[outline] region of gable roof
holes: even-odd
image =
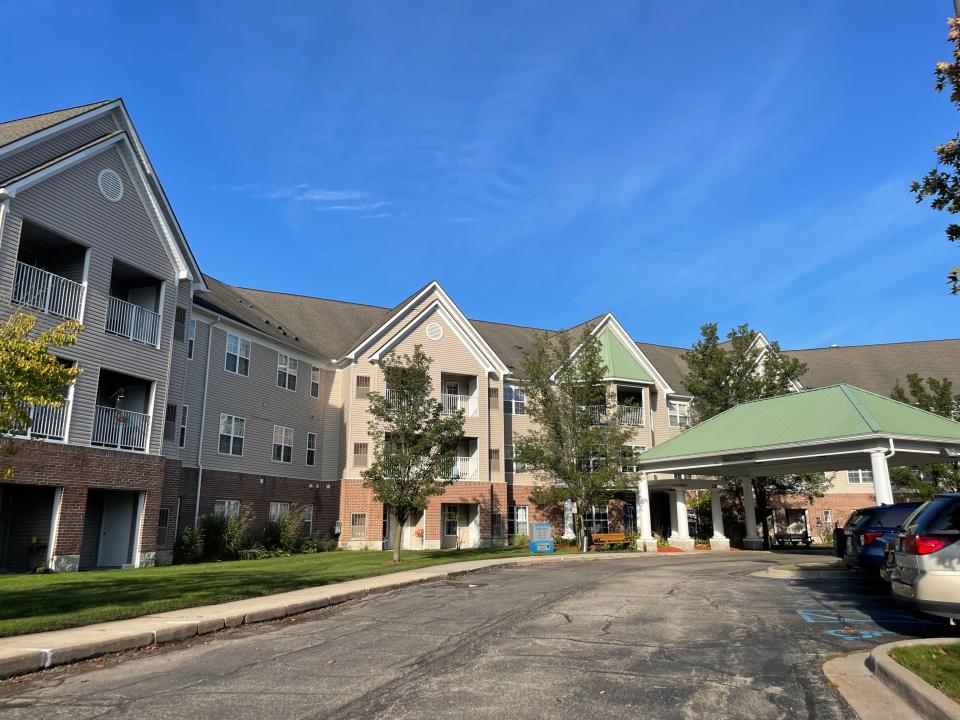
[[[629,380],[645,383],[654,383],[653,377],[628,350],[610,328],[606,327],[600,334],[599,339],[602,359],[607,368],[607,379]]]
[[[842,441],[863,437],[937,439],[953,444],[960,443],[960,423],[868,391],[845,384],[839,384],[741,404],[715,416],[648,450],[639,457],[641,461],[678,459],[709,455],[735,456],[767,449]]]
[[[95,109],[117,101],[115,99],[111,99],[27,117],[0,123],[0,147],[10,144],[19,140]]]

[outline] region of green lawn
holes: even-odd
[[[139,616],[158,612],[235,600],[457,561],[530,555],[526,547],[469,550],[403,551],[401,565],[388,564],[390,552],[340,551],[257,560],[170,566],[165,567],[40,575],[14,575],[0,577],[0,637],[70,627]]]
[[[900,664],[913,672],[956,702],[960,704],[960,643],[938,645],[919,645],[895,648],[890,652],[890,656]]]

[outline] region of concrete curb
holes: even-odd
[[[571,554],[453,562],[445,564],[218,604],[170,611],[129,619],[67,629],[0,638],[0,678],[20,675],[113,652],[143,648],[151,645],[187,639],[242,625],[269,621],[343,603],[372,594],[386,592],[427,582],[451,578],[496,567],[513,567],[570,561],[592,561],[660,557],[675,558],[679,556],[698,557],[699,553],[612,553]]]
[[[867,667],[866,662],[869,652],[861,651],[840,656],[825,662],[822,667],[823,672],[832,685],[854,712],[856,717],[862,720],[923,720],[899,695],[880,683]]]
[[[818,569],[800,569],[796,570],[771,567],[756,574],[782,579],[836,579],[840,577],[849,576],[849,571],[845,568],[839,568],[830,570]],[[812,565],[821,563],[809,563]]]
[[[894,648],[921,645],[948,644],[960,643],[960,639],[952,638],[933,638],[900,641],[877,646],[871,650],[866,663],[878,680],[902,698],[923,717],[929,720],[960,720],[960,705],[924,681],[914,673],[898,663],[888,655]]]

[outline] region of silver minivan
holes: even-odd
[[[890,580],[893,599],[900,605],[922,612],[955,620],[960,619],[960,493],[950,493],[937,496],[918,508],[904,523],[894,542],[895,564]]]

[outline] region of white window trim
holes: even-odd
[[[524,390],[519,385],[512,383],[505,383],[503,387],[503,403],[505,414],[516,415],[526,415],[525,407],[526,403]],[[516,412],[517,402],[522,404],[523,408],[523,412]],[[517,391],[524,395],[522,400],[516,400],[515,397]],[[508,402],[510,410],[506,410]],[[509,394],[510,399],[507,398]]]
[[[240,510],[240,499],[215,499],[213,513],[217,515],[217,505],[220,504],[225,507],[225,511],[223,514],[227,517],[238,517]]]
[[[226,413],[220,413],[220,423],[218,427],[217,450],[218,455],[233,457],[243,457],[246,449],[245,437],[246,421],[244,417],[237,416]],[[222,430],[224,419],[227,417],[232,418],[231,427],[231,431],[228,435],[231,439],[230,447],[231,452],[226,453],[220,452],[220,437],[225,434]],[[233,439],[239,437],[244,441],[241,445],[241,454],[232,453],[233,443]],[[237,418],[243,422],[243,433],[239,435],[235,434]]]
[[[177,446],[180,448],[184,448],[186,444],[186,436],[188,419],[189,407],[188,405],[182,405],[180,411],[180,418],[177,431]]]
[[[316,444],[317,434],[313,432],[307,432],[307,442],[305,456],[305,465],[311,467],[316,466]],[[313,462],[308,461],[311,449],[313,452]],[[311,439],[312,441],[312,448],[311,445]]]
[[[268,518],[270,522],[277,522],[280,518],[288,516],[290,513],[290,501],[269,501]]]
[[[188,322],[187,335],[187,359],[190,360],[194,359],[196,335],[196,318],[191,317]]]
[[[667,400],[668,423],[670,427],[690,427],[690,403],[686,401],[671,400]],[[680,420],[681,416],[686,417],[686,425],[681,424]]]
[[[311,397],[319,398],[320,394],[320,367],[311,364],[310,393]],[[314,393],[314,387],[316,387],[316,393]]]
[[[277,371],[277,377],[276,381],[277,387],[292,392],[296,392],[296,388],[298,376],[299,362],[298,358],[282,352],[278,352]],[[283,371],[285,375],[285,384],[280,384],[280,374]],[[293,388],[290,387],[290,378],[294,377]]]
[[[249,368],[252,351],[252,344],[250,340],[241,335],[228,331],[226,335],[225,350],[224,371],[233,374],[244,377],[249,377]],[[235,354],[237,358],[236,369],[232,370],[227,367],[228,358],[232,354],[229,349],[230,341],[231,338],[237,338],[237,353]],[[247,373],[240,373],[240,359],[247,359]]]
[[[273,441],[271,447],[271,461],[286,464],[292,464],[294,433],[293,428],[274,424],[273,429]],[[281,449],[280,455],[281,459],[277,460],[274,456],[276,447],[278,446],[277,439],[278,430],[280,430],[280,441],[279,445]],[[283,460],[285,447],[290,449],[290,460]],[[287,444],[288,436],[289,432],[289,445]]]
[[[871,469],[856,469],[847,471],[847,480],[848,484],[874,484],[874,481]],[[869,479],[864,479],[864,474],[868,474]]]

